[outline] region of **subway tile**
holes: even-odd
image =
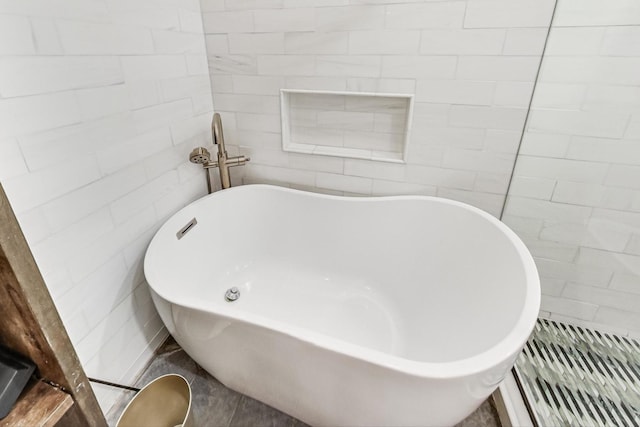
[[[43,215],[53,232],[69,226],[110,203],[143,185],[147,180],[144,170],[136,164],[106,177],[84,186],[44,204],[42,208]]]
[[[284,83],[283,88],[292,89],[314,90],[337,91],[345,91],[347,88],[347,81],[342,77],[302,77],[290,76],[284,78]]]
[[[506,32],[506,37],[502,52],[504,55],[527,56],[533,56],[540,57],[543,51],[547,34],[547,28],[509,28]]]
[[[509,154],[493,153],[483,151],[459,149],[450,149],[445,152],[443,159],[442,166],[446,168],[469,170],[470,171],[498,173],[510,173],[513,165],[513,156]]]
[[[346,88],[348,91],[382,93],[405,94],[411,94],[415,93],[416,82],[412,79],[403,79],[383,78],[379,79],[367,78],[348,78],[346,84]]]
[[[265,9],[269,9],[274,8],[278,9],[283,8],[283,0],[225,0],[224,2],[227,10],[232,10],[237,9],[242,10]]]
[[[5,55],[27,55],[36,53],[36,48],[32,34],[32,29],[31,24],[28,18],[24,16],[8,15],[0,15],[0,54]]]
[[[292,8],[290,9],[257,9],[253,11],[253,15],[255,31],[264,33],[275,32],[314,31],[316,16],[313,8]]]
[[[640,330],[640,315],[636,312],[623,311],[616,308],[600,307],[597,312],[594,321],[612,327],[622,328],[628,330],[635,331]]]
[[[617,25],[635,25],[640,24],[640,5],[634,0],[614,0],[605,2],[601,0],[564,0],[558,4],[554,25],[559,26],[594,26]]]
[[[277,76],[272,77],[270,76],[255,76],[236,75],[232,76],[233,84],[233,91],[238,94],[257,95],[280,95],[280,89],[284,87],[284,78]]]
[[[365,30],[371,30],[383,28],[385,17],[385,7],[381,6],[365,5],[367,6],[353,5],[354,6],[332,7],[324,7],[315,9],[316,21],[316,30],[322,32]]]
[[[50,271],[56,268],[56,266],[65,264],[84,249],[97,239],[113,231],[114,227],[113,221],[109,212],[108,208],[105,207],[84,217],[75,223],[64,229],[56,232],[33,247],[32,250],[40,268],[44,271]]]
[[[620,164],[628,164],[633,165],[638,163],[636,159],[640,158],[640,145],[636,142],[612,139],[573,136],[567,154],[567,158],[572,159],[599,162],[604,162]]]
[[[386,30],[384,31],[350,31],[349,38],[348,50],[351,55],[369,55],[373,54],[378,55],[392,55],[417,54],[420,43],[420,31],[396,30]]]
[[[365,160],[349,159],[345,159],[344,164],[344,175],[355,176],[400,182],[405,181],[405,177],[406,169],[404,165],[400,164],[395,164],[376,162]]]
[[[315,73],[315,57],[310,55],[259,55],[257,58],[257,66],[258,74],[262,75],[285,76],[313,76]]]
[[[217,79],[218,75],[241,74],[254,75],[258,73],[258,63],[259,59],[254,56],[248,55],[214,55],[212,58],[210,55],[208,66],[213,79]],[[272,58],[266,62],[267,70],[273,74],[277,74],[279,68],[277,64]]]
[[[101,170],[106,174],[111,174],[130,165],[137,163],[148,156],[164,149],[172,146],[171,135],[168,128],[163,128],[148,132],[105,148],[97,153],[98,162]]]
[[[550,200],[557,182],[553,179],[520,176],[514,176],[509,189],[509,196],[518,196],[535,199]]]
[[[605,187],[601,185],[589,183],[585,183],[566,181],[558,181],[553,192],[552,200],[555,202],[581,205],[588,206],[599,206],[604,196]]]
[[[150,30],[131,25],[115,24],[103,24],[92,22],[70,21],[59,20],[56,24],[62,45],[66,54],[103,55],[141,55],[154,53],[154,44]]]
[[[437,187],[433,186],[416,184],[412,184],[404,182],[388,181],[381,179],[374,178],[373,183],[372,194],[381,196],[392,195],[414,195],[435,196],[436,194]]]
[[[459,58],[456,75],[458,79],[503,81],[518,81],[531,82],[535,81],[539,63],[539,59],[534,57],[480,56],[465,56]]]
[[[450,110],[449,123],[454,126],[478,128],[486,128],[508,130],[519,130],[523,127],[526,114],[526,109],[497,107],[473,106],[453,105]]]
[[[503,130],[487,129],[485,132],[484,149],[491,152],[504,153],[515,155],[518,151],[521,133],[517,131],[507,131]]]
[[[411,183],[458,189],[472,190],[475,179],[475,173],[470,171],[446,169],[438,167],[427,166],[411,164],[407,166],[407,181]]]
[[[389,5],[386,8],[385,27],[392,29],[405,29],[444,28],[461,28],[465,13],[465,2],[461,1],[451,1],[449,2],[436,2],[416,3]]]
[[[584,222],[591,216],[592,208],[552,202],[547,200],[539,200],[510,195],[508,209],[508,214],[528,218],[540,218],[551,221]]]
[[[500,106],[509,107],[528,108],[533,92],[534,82],[521,82],[499,81],[496,84],[495,92],[493,100],[493,105]]]
[[[278,114],[280,111],[279,97],[272,95],[263,95],[231,94],[215,94],[214,101],[217,109],[224,111],[232,111],[242,113]]]
[[[315,185],[320,188],[323,188],[342,191],[359,194],[368,195],[372,193],[372,178],[365,178],[340,174],[334,174],[323,172],[318,172],[316,176],[316,181]]]
[[[495,83],[486,81],[435,80],[417,80],[416,101],[434,103],[456,104],[479,105],[491,105],[494,97],[495,89]]]
[[[554,260],[564,262],[571,262],[575,259],[578,249],[575,245],[560,242],[545,240],[541,240],[525,237],[523,235],[523,241],[532,255],[537,258],[541,259]]]
[[[184,54],[188,75],[204,75],[208,74],[208,63],[207,59],[204,55],[198,54]]]
[[[319,76],[338,76],[342,77],[346,75],[353,77],[381,77],[381,65],[382,61],[380,56],[376,55],[323,55],[315,58],[316,67],[315,74]]]
[[[74,91],[81,114],[82,121],[90,121],[122,113],[128,112],[129,108],[129,98],[127,92],[127,87],[122,84],[110,86],[86,89]]]
[[[284,34],[284,52],[288,54],[314,54],[323,55],[327,54],[334,55],[346,54],[348,50],[349,32],[329,32],[325,33],[313,32],[294,32]]]
[[[186,63],[183,56],[177,55],[153,55],[145,56],[142,55],[138,56],[124,56],[120,58],[124,76],[127,82],[134,80],[165,79],[186,76],[187,72]]]
[[[152,30],[152,36],[156,54],[164,54],[205,53],[205,45],[203,42],[202,34],[181,32],[164,30]]]
[[[640,26],[633,26],[631,27],[608,27],[606,30],[600,53],[603,55],[616,56],[631,56],[636,57],[640,56]]]
[[[439,187],[437,193],[438,197],[447,198],[469,204],[485,211],[493,216],[498,217],[500,213],[504,198],[504,195],[499,195],[474,191],[467,191],[443,187]]]
[[[588,88],[585,84],[550,83],[537,82],[532,107],[534,110],[541,109],[553,109],[576,110],[580,110]]]
[[[477,172],[476,179],[474,185],[474,191],[503,195],[506,194],[510,178],[510,174],[483,172]]]
[[[382,61],[382,77],[400,78],[431,79],[451,79],[454,77],[458,59],[454,56],[432,56],[404,55],[395,55],[393,56],[383,56]]]
[[[592,55],[596,56],[600,52],[605,33],[605,28],[597,27],[555,27],[551,29],[545,53],[545,56],[588,56]]]
[[[9,99],[0,99],[0,114],[4,119],[3,125],[0,129],[0,139],[36,132],[81,122],[81,114],[74,94],[70,92],[60,92],[56,93]]]
[[[613,112],[624,114],[640,114],[640,87],[609,85],[591,85],[588,89],[582,105],[582,109],[590,111]]]
[[[204,12],[202,15],[203,23],[205,34],[220,34],[235,33],[254,32],[254,17],[252,11],[217,11],[215,12]]]
[[[594,320],[594,319],[598,310],[598,305],[565,298],[548,295],[542,295],[541,304],[541,309],[556,313],[563,313],[570,317],[582,320]]]
[[[197,76],[192,76],[164,79],[159,82],[160,89],[163,101],[173,101],[181,99],[190,98],[206,93],[210,98],[210,84],[208,76],[204,75],[199,75]]]
[[[17,140],[12,138],[0,141],[0,182],[10,178],[28,173],[27,167],[19,146]]]
[[[239,34],[228,34],[229,52],[232,54],[280,54],[284,53],[284,33],[241,33]]]
[[[40,94],[90,87],[106,86],[121,83],[124,79],[118,59],[114,57],[102,57],[98,56],[84,57],[75,57],[42,56],[38,57],[7,57],[0,61],[0,92],[4,98]]]
[[[579,83],[617,84],[624,85],[640,85],[640,74],[636,71],[640,69],[640,58],[630,57],[554,57],[550,56],[545,58],[542,65],[540,80],[542,82]]]
[[[198,12],[190,11],[183,9],[179,9],[178,12],[179,16],[180,30],[186,32],[200,34],[204,33],[202,17],[202,14],[200,10]]]
[[[621,138],[624,134],[629,119],[628,115],[623,114],[580,111],[535,109],[531,111],[529,117],[528,128],[533,131],[550,132],[556,132],[562,134],[596,137],[611,138]]]
[[[104,2],[100,1],[68,0],[53,0],[48,2],[30,1],[16,2],[9,0],[2,2],[2,6],[3,14],[14,14],[28,16],[44,16],[68,19],[82,19],[93,22],[108,22],[110,17],[107,6]]]
[[[615,308],[629,312],[640,313],[640,295],[607,289],[599,287],[585,286],[573,283],[568,283],[563,291],[562,296],[566,298],[579,300],[605,307]]]
[[[609,268],[619,272],[628,273],[632,272],[637,275],[638,271],[638,265],[640,265],[640,256],[609,251],[592,248],[582,247],[576,261],[577,265],[584,265],[603,268]]]
[[[22,175],[6,180],[3,184],[13,208],[18,213],[27,210],[88,184],[100,178],[99,168],[94,156],[78,156],[69,160],[27,175]]]
[[[548,27],[550,23],[555,2],[552,0],[518,0],[514,1],[508,0],[489,0],[485,1],[468,1],[464,21],[464,28],[501,28],[524,27]]]
[[[263,132],[270,132],[275,133],[280,132],[281,127],[280,118],[277,114],[263,114],[241,113],[237,113],[237,125],[239,130],[245,130]]]
[[[535,133],[528,130],[524,134],[519,154],[529,156],[559,158],[565,158],[571,140],[571,136],[551,133]]]
[[[608,165],[600,163],[563,159],[536,157],[520,155],[518,159],[515,172],[517,176],[535,177],[559,180],[560,181],[573,181],[586,183],[599,184],[603,182],[608,172]]]
[[[430,29],[421,31],[420,53],[424,55],[501,55],[506,35],[505,30],[495,29],[451,29],[445,30]]]
[[[54,19],[43,17],[39,17],[31,16],[30,19],[33,35],[33,40],[36,50],[39,55],[59,55],[63,54],[63,50]]]
[[[211,56],[218,55],[222,55],[229,54],[229,49],[228,34],[206,34],[205,37],[205,43],[207,55]]]

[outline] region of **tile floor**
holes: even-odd
[[[640,426],[640,341],[550,320],[539,319],[531,337],[516,364],[517,372],[522,381],[528,400],[532,406],[539,426]]]
[[[157,377],[169,373],[176,373],[185,377],[190,383],[193,395],[195,426],[221,427],[304,427],[306,424],[258,401],[228,389],[195,363],[179,346],[171,337],[158,349],[157,355],[150,363],[136,383],[135,387],[142,387]],[[500,427],[498,416],[492,402],[488,399],[476,412],[455,427]],[[107,415],[107,420],[110,426],[114,426],[119,416],[130,399],[134,396],[135,392],[127,392],[127,396],[122,401],[115,405]]]

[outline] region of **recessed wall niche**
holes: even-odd
[[[282,89],[281,94],[281,109],[283,150],[291,152],[373,160],[398,163],[404,163],[407,149],[413,104],[413,95],[405,94],[391,94],[294,90]]]

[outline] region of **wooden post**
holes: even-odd
[[[43,380],[58,385],[72,396],[74,403],[71,414],[66,417],[87,426],[106,427],[106,422],[87,378],[65,329],[3,189],[0,184],[0,312],[2,316],[0,324],[0,343],[30,358],[37,366],[37,372]]]

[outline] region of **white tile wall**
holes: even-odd
[[[166,334],[151,301],[142,272],[141,261],[150,238],[168,215],[207,192],[203,173],[186,160],[191,147],[208,144],[212,104],[199,2],[192,0],[146,0],[38,1],[0,3],[0,178],[82,363],[90,376],[127,383],[133,380]],[[102,407],[106,411],[118,396],[112,389],[95,388]]]
[[[554,0],[457,0],[436,2],[425,0],[364,1],[360,0],[245,1],[201,0],[215,108],[222,114],[229,146],[253,158],[245,168],[232,171],[236,177],[250,183],[261,179],[282,185],[303,186],[317,191],[356,194],[405,194],[413,191],[465,200],[496,215],[500,212],[540,60]],[[406,164],[386,165],[373,161],[353,167],[334,168],[337,159],[310,154],[277,153],[280,136],[278,100],[279,88],[297,89],[416,94],[416,102]],[[325,145],[338,144],[330,132],[324,132]],[[360,138],[352,143],[362,149],[367,140]],[[315,160],[301,163],[304,156]],[[367,170],[366,178],[357,174]]]
[[[528,123],[507,204],[504,221],[522,236],[534,254],[544,284],[552,280],[553,286],[543,286],[542,310],[552,318],[637,336],[640,332],[640,307],[637,296],[640,291],[640,254],[637,249],[640,232],[640,135],[637,124],[640,120],[640,93],[638,89],[640,70],[640,3],[632,0],[559,0]]]

